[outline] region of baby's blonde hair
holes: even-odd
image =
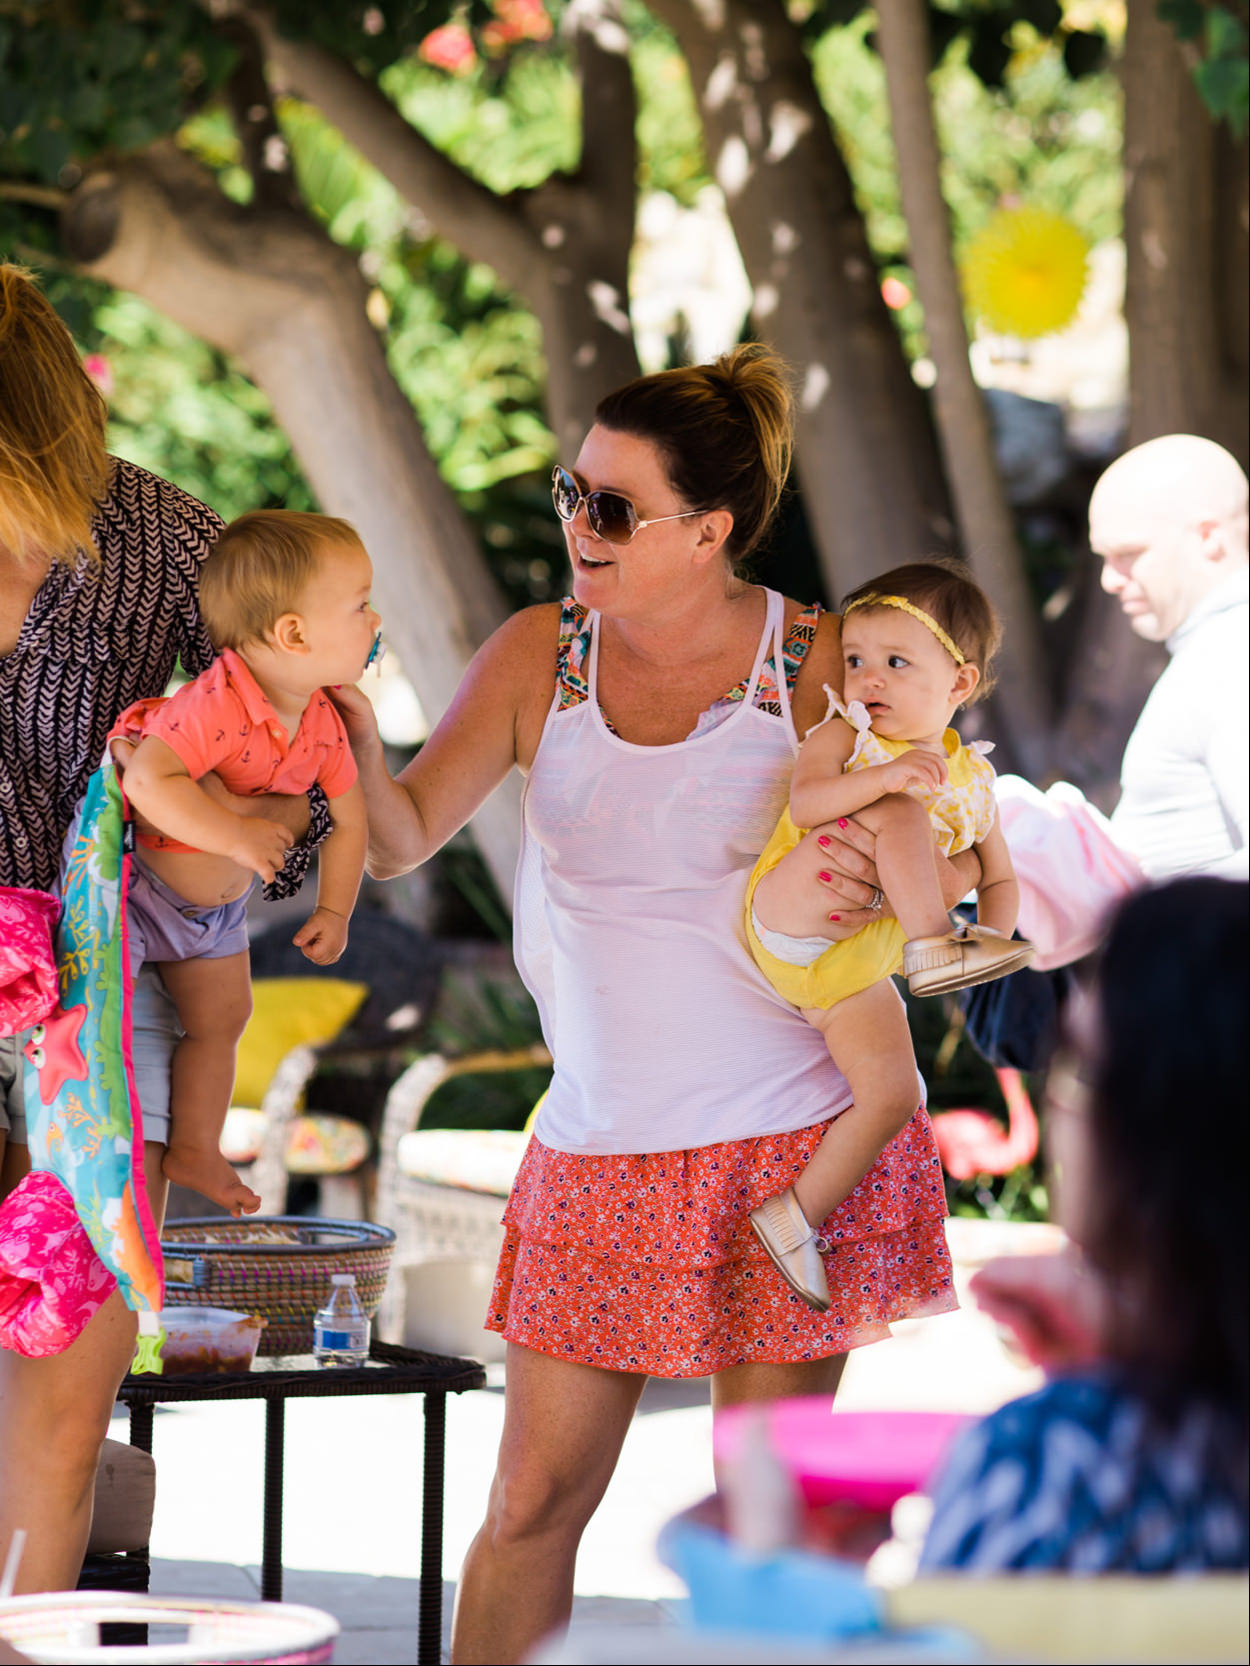
[[[99,560],[90,527],[108,488],[109,461],[105,446],[106,406],[102,395],[83,367],[69,330],[24,268],[0,262],[0,539],[21,563],[42,558],[71,563],[81,551],[92,561]]]
[[[226,526],[201,568],[199,589],[201,613],[214,647],[235,649],[264,640],[282,614],[296,610],[306,586],[315,578],[321,560],[329,548],[340,544],[363,551],[364,546],[352,524],[339,518],[304,512],[277,510],[259,510],[246,513]]]

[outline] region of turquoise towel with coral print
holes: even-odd
[[[91,1246],[139,1318],[139,1342],[133,1370],[159,1370],[164,1276],[158,1232],[148,1204],[144,1175],[142,1119],[135,1086],[131,1050],[131,993],[126,901],[134,831],[114,763],[107,757],[91,778],[68,844],[56,952],[60,989],[59,1005],[26,1046],[25,1088],[32,1172],[56,1178],[66,1190]]]

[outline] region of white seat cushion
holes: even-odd
[[[509,1130],[419,1129],[402,1136],[397,1147],[397,1163],[401,1173],[420,1181],[501,1197],[508,1196],[530,1135],[524,1132]]]

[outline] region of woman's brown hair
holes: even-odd
[[[679,367],[638,378],[604,398],[595,411],[596,424],[653,442],[661,452],[674,493],[693,509],[723,508],[732,514],[734,525],[724,548],[735,568],[758,546],[776,511],[790,466],[793,440],[793,399],[786,365],[768,348],[759,344],[744,344],[710,363]]]
[[[854,604],[867,611],[872,609],[871,595],[900,596],[929,614],[955,643],[967,662],[979,668],[980,681],[964,703],[971,704],[985,697],[995,685],[992,663],[1003,637],[998,616],[988,597],[972,579],[965,564],[953,558],[937,557],[929,560],[907,564],[883,574],[849,593],[842,601],[843,613]]]
[[[1134,1389],[1165,1412],[1182,1410],[1198,1396],[1227,1407],[1236,1419],[1243,1463],[1250,1378],[1250,1291],[1245,1184],[1247,1120],[1243,1098],[1250,1063],[1245,1016],[1250,994],[1250,887],[1245,883],[1196,875],[1134,893],[1115,915],[1095,976],[1098,1037],[1086,1063],[1091,1080],[1090,1135],[1096,1205],[1079,1227],[1083,1251],[1112,1291],[1108,1353]]]
[[[90,525],[107,491],[109,462],[105,446],[106,405],[101,393],[84,369],[68,329],[24,268],[0,262],[0,539],[21,562],[43,557],[69,562],[79,551],[98,559]]]

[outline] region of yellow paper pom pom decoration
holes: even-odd
[[[997,333],[1032,339],[1063,329],[1075,317],[1087,280],[1088,242],[1068,220],[1045,209],[1022,207],[998,210],[967,247],[961,265],[964,288],[968,304],[981,323]]]

